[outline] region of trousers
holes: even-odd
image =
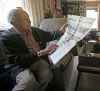
[[[18,74],[16,77],[16,84],[12,90],[13,91],[45,91],[46,87],[47,87],[49,82],[52,80],[52,75],[53,77],[52,72],[50,69],[49,65],[46,61],[42,59],[42,60],[37,61],[36,63],[32,64],[30,68],[31,68],[31,72],[30,69],[26,69]]]

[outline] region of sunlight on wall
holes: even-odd
[[[95,18],[96,19],[92,27],[93,28],[99,29],[98,28],[98,14],[96,10],[86,10],[86,16],[88,17]]]
[[[8,14],[10,10],[17,7],[21,7],[22,5],[22,0],[0,0],[0,26],[9,26],[7,18]]]

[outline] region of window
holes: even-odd
[[[0,0],[0,27],[7,26],[9,26],[7,18],[9,11],[14,8],[18,7],[22,7],[24,3],[23,2],[22,0]]]
[[[95,18],[96,19],[92,27],[93,28],[98,29],[98,14],[97,10],[93,9],[87,9],[86,12],[86,16],[88,17]]]

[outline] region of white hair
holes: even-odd
[[[15,9],[13,9],[11,10],[8,15],[8,22],[13,25],[16,23],[17,23],[17,20],[19,23],[18,19],[20,12],[24,12],[22,11],[26,12],[20,7],[19,7]]]

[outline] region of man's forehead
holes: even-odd
[[[25,11],[21,10],[18,12],[19,17],[20,16],[24,16],[28,17],[28,15]]]

